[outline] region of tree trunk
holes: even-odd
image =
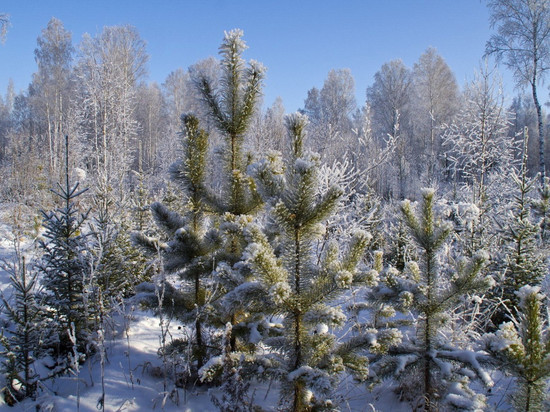
[[[200,319],[200,315],[201,314],[197,313],[197,317],[195,322],[196,332],[197,357],[197,365],[198,369],[202,368],[204,355],[203,350],[202,331],[202,327]],[[197,310],[199,310],[200,304],[199,300],[200,296],[200,275],[196,273],[195,278],[195,303],[197,307]]]
[[[539,147],[539,169],[541,185],[544,184],[545,170],[545,146],[544,135],[543,122],[542,111],[541,106],[538,99],[536,85],[536,79],[535,74],[533,80],[531,84],[532,88],[532,93],[533,99],[537,114],[538,137]]]
[[[302,343],[301,339],[302,319],[302,315],[301,310],[294,310],[294,355],[295,357],[293,366],[295,371],[302,366]],[[299,229],[295,227],[295,236],[294,240],[295,251],[295,271],[294,276],[295,288],[295,292],[299,300],[301,292],[300,288],[301,276],[301,238]],[[303,410],[304,406],[302,403],[303,397],[303,384],[298,381],[294,381],[294,387],[293,412],[299,412]]]

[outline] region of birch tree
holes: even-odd
[[[130,26],[108,26],[96,37],[85,35],[81,44],[77,73],[82,96],[81,109],[86,115],[84,125],[87,139],[93,150],[93,154],[89,160],[96,170],[100,171],[107,180],[119,185],[130,166],[138,128],[135,116],[136,104],[136,86],[146,73],[146,65],[148,58],[145,48],[145,44],[134,27]]]
[[[367,100],[372,112],[372,123],[373,131],[378,139],[385,139],[389,136],[400,141],[395,147],[392,172],[397,180],[397,189],[392,189],[390,181],[390,186],[382,189],[390,192],[395,191],[394,195],[402,200],[406,195],[407,187],[406,183],[410,168],[410,159],[412,152],[409,142],[409,120],[412,86],[411,72],[401,60],[394,60],[384,64],[374,77],[374,84],[367,89]]]
[[[71,33],[66,30],[60,20],[52,18],[37,40],[37,47],[34,52],[39,71],[33,75],[32,92],[30,99],[33,108],[45,124],[46,143],[48,156],[49,174],[55,179],[61,178],[64,158],[64,136],[68,134],[75,136],[76,126],[75,117],[71,119],[71,115],[75,116],[74,101],[71,97],[72,91],[72,63],[74,52]]]
[[[328,162],[342,158],[349,143],[352,122],[351,117],[357,107],[355,97],[355,82],[349,69],[333,69],[328,74],[321,90],[314,88],[309,91],[305,104],[305,112],[310,118],[310,134],[317,151]]]
[[[503,190],[510,182],[507,178],[514,164],[515,139],[509,136],[510,115],[505,108],[499,79],[494,77],[490,71],[485,68],[476,74],[476,79],[466,86],[462,106],[452,123],[444,127],[443,140],[450,172],[460,185],[459,195],[466,197],[459,200],[474,204],[479,210],[479,220],[472,228],[467,247],[471,251],[475,251],[488,240],[487,233],[491,222],[488,213],[498,216],[497,205],[506,199],[502,194]]]
[[[412,76],[414,92],[413,120],[415,139],[423,149],[423,157],[427,162],[418,162],[425,165],[421,171],[432,185],[438,177],[440,171],[441,137],[442,124],[449,123],[458,106],[458,89],[454,75],[445,61],[434,48],[428,48],[414,65]]]
[[[492,35],[486,45],[486,55],[495,55],[498,61],[503,61],[505,65],[513,71],[517,86],[529,86],[537,114],[538,139],[539,147],[539,168],[541,185],[546,174],[545,165],[545,143],[542,108],[539,100],[538,89],[550,68],[550,0],[490,0],[488,4],[491,14],[490,22],[492,28],[496,28],[496,34]]]

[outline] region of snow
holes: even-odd
[[[450,359],[454,359],[459,361],[470,366],[476,373],[487,387],[492,387],[494,383],[489,373],[485,369],[481,367],[478,357],[483,356],[481,353],[469,350],[455,350],[453,351],[439,351],[438,354],[446,357]]]
[[[130,330],[130,346],[128,347],[125,338],[121,335],[113,337],[107,348],[107,363],[105,371],[105,411],[139,411],[155,409],[169,411],[214,411],[206,387],[198,386],[186,389],[176,388],[170,399],[165,399],[163,381],[159,377],[162,373],[162,363],[157,354],[160,336],[159,321],[150,311],[135,311],[133,315],[133,320]],[[99,355],[80,367],[79,378],[71,376],[59,378],[54,382],[43,382],[45,393],[35,402],[56,411],[76,411],[78,400],[80,404],[80,412],[97,411],[98,402],[102,397]],[[20,406],[22,410],[32,410],[35,403],[27,399]],[[0,408],[1,412],[15,411],[4,403]],[[176,327],[171,333],[177,334]],[[179,406],[174,402],[179,398]],[[129,361],[132,369],[128,369]]]
[[[543,295],[539,293],[541,288],[538,286],[534,286],[526,285],[522,287],[516,292],[515,293],[518,297],[521,303],[519,304],[524,305],[525,305],[525,303],[530,296],[535,296],[536,300],[541,300],[545,297]]]
[[[105,388],[105,411],[140,411],[153,410],[199,412],[216,411],[210,400],[212,394],[217,395],[220,390],[202,382],[182,388],[175,386],[172,380],[167,380],[167,391],[164,386],[162,359],[158,357],[161,335],[159,320],[151,311],[140,309],[139,305],[127,304],[127,310],[132,312],[125,317],[130,319],[128,342],[124,333],[125,318],[120,314],[115,315],[113,328],[105,333],[106,361],[104,378]],[[15,408],[9,407],[0,397],[0,412],[32,410],[39,404],[44,411],[77,411],[77,404],[81,412],[97,411],[102,394],[101,379],[101,358],[99,353],[80,366],[79,376],[64,376],[55,380],[42,382],[42,391],[37,401],[25,400]],[[388,411],[403,412],[411,409],[407,402],[400,402],[396,393],[396,382],[392,379],[384,380],[369,391],[367,385],[353,380],[351,376],[343,374],[332,402],[337,402],[341,411]],[[491,405],[505,406],[505,394],[511,390],[511,380],[497,371],[486,371],[481,368],[478,358],[479,353],[471,351],[454,351],[447,353],[440,351],[437,355],[439,365],[448,376],[452,364],[438,357],[454,359],[471,365],[485,384],[495,384],[493,392],[486,395]],[[324,307],[309,313],[310,321],[315,322],[314,333],[327,334],[330,326],[341,324],[345,316],[338,307]],[[253,382],[251,388],[255,395],[254,401],[266,411],[275,411],[278,404],[278,384],[271,382],[263,383]],[[304,378],[312,383],[312,390],[318,392],[330,387],[329,378],[318,371],[304,367],[289,373],[288,379]],[[0,209],[0,258],[9,259],[13,256],[13,236],[11,228],[6,222],[6,209]],[[468,397],[461,385],[454,384],[446,398],[446,403],[472,410],[483,403],[479,399]],[[205,382],[209,372],[221,369],[222,357],[213,357],[201,370]],[[0,270],[0,287],[9,297],[9,276],[6,271]],[[184,329],[173,320],[167,334],[173,338],[181,337]],[[416,355],[400,356],[397,371],[402,371],[406,365],[417,360]],[[275,285],[272,294],[284,295],[285,283]],[[539,292],[538,288],[523,288],[520,296]],[[23,250],[30,250],[32,243],[30,238],[23,238]],[[258,324],[251,325],[252,336],[259,340]],[[143,292],[151,285],[144,284],[140,288]],[[241,288],[254,288],[258,285],[249,284]],[[376,334],[372,333],[372,343],[376,344]],[[402,300],[408,300],[411,296],[403,295]],[[476,392],[480,393],[484,390],[480,386]]]

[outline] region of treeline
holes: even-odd
[[[309,90],[302,112],[286,115],[280,99],[263,114],[259,108],[265,67],[242,59],[245,46],[240,29],[226,33],[220,49],[220,62],[212,58],[171,74],[161,87],[142,82],[147,58],[142,40],[131,26],[106,28],[97,37],[84,37],[75,62],[70,36],[54,18],[39,39],[36,54],[39,69],[26,93],[6,96],[2,156],[4,198],[42,207],[45,232],[40,241],[40,257],[29,267],[22,258],[10,266],[16,301],[5,301],[10,322],[2,339],[7,392],[14,402],[39,392],[41,382],[79,367],[86,358],[104,361],[106,318],[137,292],[141,302],[162,317],[174,317],[186,326],[184,338],[170,340],[163,328],[159,352],[164,368],[166,398],[177,391],[177,385],[220,384],[222,397],[212,399],[219,410],[253,410],[249,385],[263,379],[277,382],[281,408],[296,411],[337,409],[345,399],[337,396],[337,385],[347,376],[372,387],[390,378],[397,394],[414,408],[480,410],[490,401],[488,391],[470,383],[477,380],[491,388],[491,372],[504,368],[514,376],[518,410],[541,410],[548,373],[548,327],[540,306],[546,301],[544,281],[547,271],[550,186],[537,178],[538,153],[528,138],[535,117],[525,100],[515,100],[513,117],[490,70],[482,67],[475,80],[460,92],[451,71],[435,50],[429,49],[410,70],[397,60],[383,65],[366,93],[367,105],[357,108],[352,75],[346,70],[331,71],[322,88]],[[39,359],[51,368],[49,376],[36,376],[31,365]],[[54,200],[47,189],[58,183]],[[82,193],[78,178],[90,189]],[[39,278],[43,290],[35,290]]]
[[[4,179],[2,198],[29,201],[44,194],[63,174],[64,136],[70,136],[71,168],[85,171],[90,182],[96,181],[100,174],[118,187],[129,184],[131,171],[141,171],[152,177],[160,177],[175,160],[178,147],[179,116],[183,113],[198,113],[215,140],[220,138],[210,120],[205,117],[203,104],[194,86],[197,76],[206,74],[212,78],[219,77],[219,64],[213,57],[197,63],[187,70],[179,69],[171,73],[162,85],[146,82],[148,56],[143,42],[135,28],[128,26],[107,27],[95,37],[85,35],[77,48],[59,20],[53,18],[38,39],[35,57],[38,67],[27,90],[16,95],[11,84],[0,104],[0,162]],[[420,187],[462,179],[463,165],[455,152],[456,128],[465,121],[474,123],[479,105],[490,123],[487,131],[479,124],[480,140],[497,140],[503,136],[513,137],[527,125],[536,136],[536,113],[530,98],[516,97],[511,107],[505,107],[498,79],[493,70],[483,66],[472,81],[460,91],[451,70],[436,50],[429,48],[410,69],[400,59],[385,63],[375,75],[374,82],[366,91],[364,105],[356,104],[354,78],[348,69],[332,70],[321,88],[314,87],[308,92],[302,111],[310,118],[310,143],[328,164],[346,159],[355,170],[367,174],[372,188],[385,198],[417,197]],[[260,152],[270,149],[284,151],[287,144],[284,123],[285,110],[282,99],[278,99],[264,111],[257,110],[245,138],[247,149]],[[536,138],[529,145],[529,174],[534,175],[538,171],[539,155]],[[486,167],[493,167],[494,156]]]

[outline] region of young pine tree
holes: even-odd
[[[225,170],[225,175],[221,196],[210,199],[210,203],[220,214],[227,213],[237,216],[253,212],[261,203],[260,199],[255,190],[252,179],[246,175],[247,159],[243,151],[244,138],[251,125],[252,117],[257,109],[258,101],[261,95],[262,82],[265,70],[259,62],[251,61],[247,68],[241,55],[247,47],[242,39],[243,33],[239,28],[226,33],[220,49],[222,73],[219,90],[214,86],[213,81],[201,72],[195,80],[200,93],[209,111],[210,116],[224,139],[223,162]]]
[[[527,173],[527,153],[528,137],[526,129],[524,135],[522,162],[520,169],[511,171],[511,177],[516,187],[511,208],[508,213],[504,230],[505,253],[503,266],[504,278],[501,285],[502,291],[502,298],[510,312],[506,311],[496,312],[494,321],[497,325],[504,321],[508,313],[514,314],[518,306],[519,300],[516,293],[522,287],[526,285],[539,285],[548,269],[539,243],[540,235],[540,226],[532,221],[532,217],[530,193],[537,182],[537,178],[528,178]]]
[[[221,398],[211,395],[211,400],[215,407],[221,412],[249,412],[253,411],[251,402],[247,395],[250,383],[243,378],[240,360],[235,360],[230,345],[231,335],[231,324],[227,323],[224,338],[223,367],[222,380],[222,384],[220,388],[222,393]]]
[[[222,286],[222,293],[229,292],[246,281],[247,274],[242,272],[242,267],[239,263],[245,244],[242,234],[242,227],[259,209],[262,203],[252,178],[245,172],[250,162],[249,156],[244,153],[244,138],[251,125],[260,98],[265,69],[259,62],[251,61],[247,66],[241,55],[247,47],[242,38],[243,33],[239,28],[225,33],[224,39],[220,47],[221,63],[221,76],[218,82],[199,72],[194,79],[205,105],[210,118],[222,136],[223,144],[221,151],[223,169],[220,194],[209,193],[205,199],[207,204],[215,213],[215,219],[221,230],[224,240],[218,258],[220,265],[216,273]],[[237,334],[244,338],[250,331],[247,325],[248,314],[245,305],[237,304],[229,306],[220,306],[219,311],[225,314],[222,325],[229,321],[232,325],[231,347],[233,351],[237,349]]]
[[[135,234],[134,239],[140,245],[148,248],[155,254],[160,246],[166,274],[178,274],[184,282],[178,291],[173,291],[175,297],[173,307],[170,308],[179,319],[194,324],[194,334],[193,351],[198,371],[203,365],[207,354],[206,347],[211,346],[211,342],[207,342],[204,326],[208,319],[215,323],[215,317],[211,302],[217,298],[213,294],[217,288],[211,282],[212,263],[221,244],[218,231],[210,227],[206,214],[205,192],[206,158],[208,147],[208,134],[199,125],[198,119],[190,115],[182,116],[183,136],[183,159],[171,166],[171,177],[183,191],[187,203],[183,217],[160,203],[155,203],[150,207],[156,223],[170,239],[167,244],[161,245],[157,241],[140,234]]]
[[[281,381],[281,405],[295,412],[322,408],[331,409],[336,406],[331,399],[338,375],[345,369],[361,380],[367,377],[366,358],[357,352],[367,346],[365,339],[358,338],[341,344],[332,329],[345,325],[346,316],[340,307],[329,304],[357,281],[357,269],[370,238],[365,232],[357,232],[344,252],[336,241],[329,241],[322,254],[315,248],[316,240],[323,238],[324,232],[323,222],[334,212],[342,194],[340,187],[333,186],[323,193],[318,194],[318,181],[319,156],[305,151],[303,145],[306,117],[297,113],[287,118],[287,125],[292,142],[292,154],[284,177],[266,173],[266,168],[258,168],[258,182],[264,192],[273,194],[268,218],[276,229],[267,232],[276,232],[280,235],[270,240],[258,225],[252,224],[248,227],[249,244],[245,251],[247,265],[259,281],[262,289],[255,298],[260,300],[267,312],[282,317],[284,329],[282,336],[264,339],[264,343],[270,347],[274,355],[267,372],[273,374]]]
[[[419,213],[415,213],[409,201],[404,201],[401,208],[404,221],[412,238],[419,261],[408,261],[403,272],[391,267],[380,276],[381,283],[372,289],[369,299],[380,304],[392,305],[403,313],[412,313],[414,317],[413,329],[409,331],[401,344],[390,349],[389,356],[374,356],[372,364],[372,378],[382,378],[386,376],[395,376],[400,382],[403,391],[413,391],[407,396],[417,397],[415,402],[423,403],[426,411],[433,411],[446,402],[450,406],[472,407],[480,403],[481,399],[468,400],[463,398],[465,389],[453,394],[449,389],[465,367],[474,370],[486,383],[490,383],[486,375],[479,366],[476,354],[472,352],[467,356],[460,356],[465,353],[455,349],[441,333],[449,313],[465,296],[490,288],[492,278],[480,276],[487,258],[484,253],[478,253],[471,260],[457,259],[456,269],[446,265],[442,251],[451,234],[452,228],[450,224],[441,221],[434,211],[435,195],[433,189],[424,189],[422,202]],[[448,394],[447,400],[442,398]]]
[[[525,412],[547,410],[548,405],[544,403],[547,391],[547,380],[550,376],[550,331],[541,311],[545,296],[539,293],[540,288],[526,285],[516,292],[519,301],[517,318],[512,321],[501,324],[497,332],[486,336],[486,348],[517,380],[517,389],[511,399],[517,410]]]

